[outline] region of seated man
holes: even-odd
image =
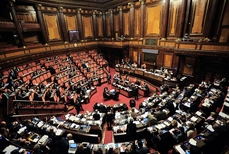
[[[106,100],[110,98],[110,92],[107,87],[105,87],[103,92],[103,96],[104,100]]]

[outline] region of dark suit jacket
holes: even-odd
[[[68,154],[69,144],[68,140],[66,138],[62,137],[59,141],[58,146],[57,145],[58,149],[57,153],[60,154]]]
[[[137,130],[136,125],[135,123],[129,123],[128,122],[126,131],[127,135],[134,136],[135,136],[136,132],[136,128]]]
[[[156,115],[156,117],[158,121],[167,119],[167,117],[166,113],[162,111],[158,111]]]

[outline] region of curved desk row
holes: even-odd
[[[172,80],[166,80],[163,76],[159,75],[156,75],[143,69],[136,69],[120,67],[116,67],[115,69],[117,72],[130,74],[131,75],[142,78],[148,81],[157,86],[162,86],[160,85],[165,84],[171,87],[176,87],[176,85],[182,86],[183,84],[184,86],[185,80],[174,81]]]

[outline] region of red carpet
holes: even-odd
[[[104,138],[104,144],[112,143],[113,141],[113,131],[111,130],[107,130],[107,126],[104,134],[105,135]]]

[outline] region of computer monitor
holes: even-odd
[[[76,148],[78,144],[74,143],[70,143],[70,148]]]

